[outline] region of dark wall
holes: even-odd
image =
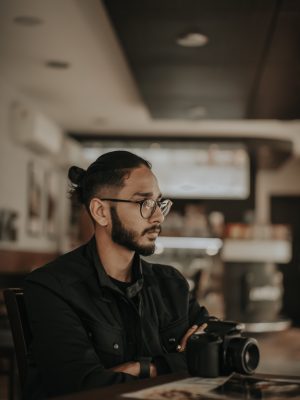
[[[271,198],[271,222],[277,224],[288,224],[291,226],[292,236],[292,258],[289,264],[280,265],[280,268],[283,274],[284,291],[283,306],[283,313],[292,319],[295,324],[300,325],[300,298],[299,293],[300,271],[300,196],[275,196]]]

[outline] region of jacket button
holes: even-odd
[[[91,338],[92,337],[92,333],[90,332],[88,332],[88,337]]]
[[[176,341],[177,340],[173,337],[168,339],[169,343],[175,343]]]
[[[115,343],[113,346],[114,349],[117,350],[119,349],[119,347],[118,343]]]

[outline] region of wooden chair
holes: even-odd
[[[14,397],[15,389],[15,354],[13,341],[11,333],[9,329],[0,329],[0,364],[1,362],[0,374],[3,376],[7,376],[8,380],[8,396],[9,400],[13,400],[15,396]]]
[[[23,294],[23,289],[4,289],[4,297],[12,333],[18,369],[21,390],[23,394],[28,370],[28,350],[32,337],[31,331],[27,317]]]
[[[8,376],[8,398],[11,400],[16,397],[15,391],[18,387],[16,379],[16,372],[15,353],[14,344],[6,309],[3,292],[5,288],[14,287],[22,287],[27,274],[15,272],[1,272],[0,275],[0,374]]]

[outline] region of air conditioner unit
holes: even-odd
[[[84,162],[82,148],[82,147],[79,142],[73,139],[65,137],[63,140],[60,152],[57,159],[58,164],[62,166],[63,167],[69,167],[73,165],[83,166]]]
[[[11,124],[12,134],[15,141],[39,153],[58,154],[62,145],[63,134],[61,129],[57,125],[42,114],[33,110],[29,107],[19,103],[15,103],[12,105],[11,120]]]

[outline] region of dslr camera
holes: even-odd
[[[188,339],[186,350],[187,363],[189,372],[192,376],[209,377],[214,377],[228,375],[234,372],[245,374],[252,374],[257,367],[259,362],[259,350],[257,342],[254,338],[244,337],[241,332],[244,328],[243,324],[231,321],[221,321],[215,318],[209,318],[206,322],[207,326],[203,333],[193,335]]]

